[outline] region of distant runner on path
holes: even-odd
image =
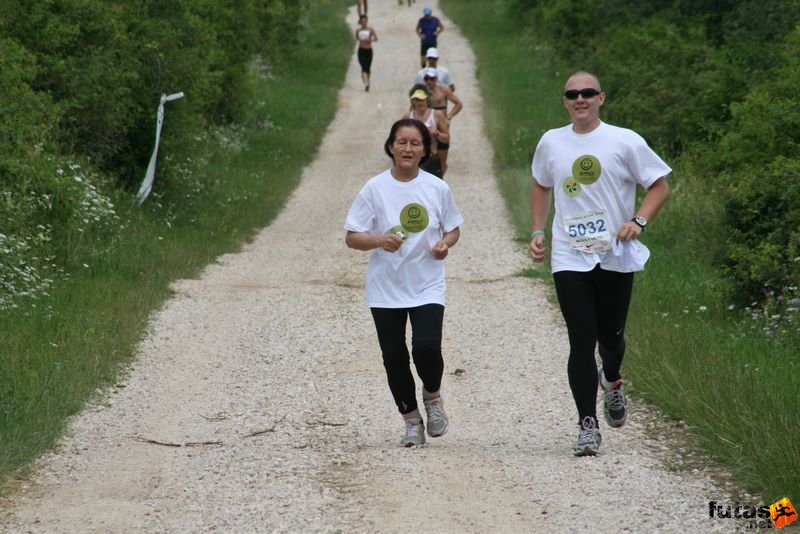
[[[419,84],[424,83],[424,79],[425,73],[428,68],[434,68],[437,72],[437,81],[438,85],[442,85],[448,87],[451,91],[455,92],[455,86],[453,78],[448,69],[438,64],[439,56],[439,52],[437,48],[429,48],[426,53],[427,66],[419,70],[415,79],[415,84]]]
[[[426,68],[423,79],[426,86],[431,93],[433,109],[438,110],[443,112],[449,121],[462,110],[463,106],[462,102],[453,92],[448,86],[438,84],[438,73],[436,69],[432,68]],[[453,102],[453,108],[448,113],[448,102]]]
[[[426,126],[432,139],[431,156],[421,168],[442,179],[447,169],[446,159],[450,141],[449,124],[443,112],[435,110],[431,107],[431,94],[424,84],[414,85],[409,93],[411,104],[411,109],[403,118],[419,120]],[[444,154],[444,160],[442,156],[442,150]]]
[[[378,40],[377,34],[373,28],[368,26],[368,17],[362,14],[359,18],[359,26],[355,31],[355,38],[358,43],[358,50],[357,54],[359,63],[361,68],[361,76],[365,91],[369,91],[370,87],[371,66],[373,58],[373,54],[372,43]]]
[[[426,6],[423,10],[423,16],[419,19],[416,27],[416,31],[420,39],[421,44],[420,53],[420,61],[421,67],[425,67],[426,57],[426,53],[428,49],[437,47],[437,39],[439,34],[444,31],[444,27],[439,19],[432,15],[432,9]]]

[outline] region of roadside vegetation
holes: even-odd
[[[349,0],[238,2],[236,11],[215,1],[187,2],[178,10],[143,1],[107,2],[98,0],[63,4],[16,2],[6,4],[0,27],[0,56],[4,57],[0,80],[0,325],[0,483],[25,474],[32,461],[56,443],[67,422],[99,389],[117,384],[145,331],[148,319],[170,296],[170,281],[194,276],[221,254],[236,251],[276,216],[312,158],[335,112],[336,98],[352,54],[352,36],[343,21]],[[140,207],[134,200],[153,148],[157,106],[161,95],[180,91],[186,97],[166,104],[155,184],[151,194]]]
[[[767,505],[783,497],[800,499],[800,482],[796,467],[800,453],[800,142],[800,115],[789,90],[800,82],[800,0],[765,3],[730,1],[703,2],[676,0],[654,3],[635,0],[441,0],[442,8],[464,31],[477,55],[479,79],[485,99],[485,119],[495,153],[495,168],[521,244],[527,244],[529,233],[530,156],[543,132],[569,121],[560,99],[568,74],[581,68],[598,74],[608,97],[602,115],[605,121],[639,131],[673,168],[671,199],[643,238],[654,254],[645,271],[637,276],[628,330],[629,345],[625,369],[631,392],[659,407],[668,417],[685,422],[696,447],[735,476],[744,489],[761,495]],[[525,274],[550,280],[548,268],[531,269]]]

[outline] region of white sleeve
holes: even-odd
[[[531,170],[533,178],[538,184],[544,187],[554,187],[554,180],[551,173],[548,170],[548,145],[546,141],[546,133],[540,140],[535,150],[531,166]]]
[[[444,70],[444,72],[438,72],[436,76],[440,76],[441,79],[439,81],[442,85],[449,86],[454,84],[453,79],[449,71],[448,70]]]
[[[448,188],[442,201],[442,212],[441,216],[442,226],[443,233],[449,232],[462,225],[464,221],[462,214],[456,205],[452,191]]]
[[[632,147],[630,156],[628,160],[631,173],[635,177],[636,182],[648,189],[656,180],[669,174],[672,169],[649,147],[644,139],[637,135],[638,140]]]
[[[348,212],[344,228],[349,231],[358,232],[369,232],[373,231],[376,223],[376,219],[374,211],[372,207],[365,197],[363,189],[355,198]]]

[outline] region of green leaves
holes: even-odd
[[[211,127],[241,120],[250,95],[246,89],[250,62],[257,56],[270,67],[288,63],[298,42],[309,0],[197,0],[190,2],[139,0],[5,0],[0,21],[0,231],[0,307],[15,295],[33,294],[50,272],[60,269],[90,230],[106,232],[117,222],[111,199],[123,198],[139,185],[153,148],[156,112],[161,95],[183,91],[187,97],[168,106],[161,141],[162,161],[158,165],[161,192],[180,189],[181,162],[188,161],[197,142]]]

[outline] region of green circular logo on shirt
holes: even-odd
[[[428,213],[424,206],[416,203],[407,204],[401,211],[400,218],[400,223],[407,231],[415,233],[423,231],[428,226],[429,222]]]
[[[583,155],[576,159],[572,167],[573,177],[581,184],[587,185],[595,182],[599,179],[602,169],[599,161],[596,157],[589,155]]]
[[[580,183],[573,177],[569,177],[564,180],[563,185],[563,189],[566,195],[570,197],[575,197],[580,193],[581,187]]]

